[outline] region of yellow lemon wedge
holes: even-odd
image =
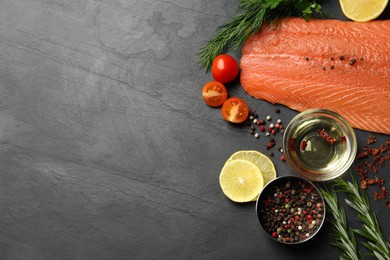
[[[339,0],[342,11],[346,17],[354,21],[359,22],[366,22],[375,19],[380,16],[388,4],[388,0]]]
[[[262,174],[260,170],[256,165],[249,161],[245,160],[238,159],[226,162],[221,171],[219,178],[219,182],[223,192],[230,200],[240,203],[253,201],[253,199],[257,197],[264,186],[264,182]]]

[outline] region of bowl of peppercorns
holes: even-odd
[[[300,177],[292,176],[283,176],[275,179],[268,183],[263,189],[257,201],[256,208],[258,218],[261,225],[266,234],[272,239],[278,242],[286,244],[298,244],[309,240],[316,235],[321,228],[325,219],[325,207],[324,200],[320,192],[313,183]]]

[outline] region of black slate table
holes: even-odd
[[[271,241],[259,227],[254,203],[242,204],[231,203],[223,194],[218,183],[219,173],[226,159],[235,151],[253,149],[264,152],[265,140],[252,138],[247,127],[230,125],[221,118],[219,109],[208,108],[202,101],[200,92],[204,83],[211,80],[211,76],[199,70],[196,54],[201,45],[215,33],[217,27],[234,15],[238,1],[230,0],[201,1],[181,0],[89,0],[2,0],[0,7],[0,259],[337,259],[338,251],[330,245],[330,224],[325,224],[318,236],[301,246],[284,246]],[[251,99],[236,82],[229,86],[230,94],[244,98],[252,108],[287,122],[297,113],[287,108]],[[390,239],[389,211],[382,202],[375,202],[370,195],[373,211],[377,214],[385,236]],[[276,156],[273,159],[279,176],[296,175],[289,167]],[[343,19],[337,0],[323,4],[337,18]],[[370,133],[357,130],[360,149]],[[347,209],[353,227],[360,227],[353,212]],[[389,169],[383,169],[382,176],[389,182]],[[281,108],[281,114],[275,115],[275,107]],[[388,136],[377,135],[382,143]],[[281,135],[277,139],[280,145]]]

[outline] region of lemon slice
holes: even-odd
[[[380,16],[380,15],[384,10],[388,4],[388,0],[339,0],[341,8],[345,16],[354,21],[359,22],[366,22],[374,19]]]
[[[220,185],[224,194],[230,199],[235,202],[241,203],[246,202],[253,201],[253,198],[257,197],[263,187],[264,183],[263,177],[259,168],[250,161],[237,159],[226,163],[225,164],[221,171],[219,179]]]
[[[256,165],[260,170],[263,176],[264,180],[264,185],[265,185],[270,181],[276,178],[277,174],[273,163],[267,156],[257,151],[253,150],[242,150],[244,151],[239,151],[235,153],[228,159],[226,163],[231,162],[229,161],[240,159],[249,161]]]

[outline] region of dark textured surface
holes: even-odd
[[[279,245],[267,238],[258,225],[254,203],[243,205],[234,204],[224,197],[218,183],[219,172],[226,159],[236,150],[251,149],[264,150],[265,140],[251,137],[246,127],[231,126],[222,120],[219,109],[211,109],[204,104],[200,95],[201,87],[212,78],[198,69],[196,53],[200,46],[213,35],[217,27],[234,14],[237,1],[146,0],[2,0],[0,7],[0,259],[337,259],[337,251],[329,245],[330,226],[326,224],[316,238],[300,246],[292,247]],[[229,87],[230,94],[240,96],[247,100],[252,108],[275,117],[275,106],[246,96],[237,82]],[[373,202],[373,211],[377,213],[386,237],[390,237],[389,210],[381,203]],[[280,176],[295,174],[276,156],[273,160]],[[287,123],[296,113],[282,106],[279,117]],[[341,13],[336,0],[325,5],[338,17]],[[369,134],[358,131],[360,149]],[[389,169],[383,169],[381,174],[389,181]],[[353,225],[355,216],[348,211]],[[388,137],[380,136],[383,142]]]

